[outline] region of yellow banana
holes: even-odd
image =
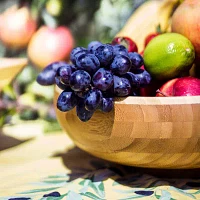
[[[139,53],[140,52],[144,49],[144,41],[147,35],[151,33],[155,33],[157,29],[158,25],[163,33],[164,32],[168,31],[171,16],[175,8],[180,2],[180,0],[149,0],[140,6],[132,15],[121,30],[116,36],[117,37],[127,37],[131,38],[137,45]]]
[[[166,32],[168,30],[169,32],[169,27],[171,27],[170,23],[171,21],[171,17],[176,7],[179,5],[180,1],[181,0],[163,0],[163,1],[159,7],[158,12],[158,22],[160,26],[162,32]]]

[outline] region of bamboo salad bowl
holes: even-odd
[[[76,110],[74,109],[68,112],[62,112],[55,108],[58,120],[62,128],[71,138],[76,145],[83,150],[97,157],[110,161],[125,165],[149,168],[176,169],[185,169],[200,168],[200,96],[184,97],[139,97],[133,97],[121,98],[115,101],[114,110],[109,113],[104,113],[100,111],[96,111],[92,118],[86,122],[81,122],[76,115]],[[56,102],[61,90],[55,86],[54,102]]]

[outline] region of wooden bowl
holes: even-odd
[[[11,82],[14,78],[28,63],[28,59],[26,58],[0,58],[0,91],[1,91],[3,87]]]
[[[125,165],[149,168],[176,169],[200,168],[200,96],[193,96],[191,97],[130,97],[118,99],[115,103],[114,110],[109,113],[104,113],[100,111],[96,111],[92,118],[87,122],[82,122],[77,118],[75,109],[65,113],[60,111],[56,108],[57,119],[64,130],[72,139],[77,146],[83,150],[97,157]],[[55,104],[61,90],[56,86],[54,100]]]

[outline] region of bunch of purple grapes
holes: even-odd
[[[104,44],[98,41],[92,41],[87,48],[81,47],[77,47],[72,50],[70,57],[71,63],[61,62],[56,62],[49,65],[38,75],[37,82],[42,85],[49,85],[56,84],[62,91],[57,101],[57,108],[61,111],[65,112],[76,108],[76,112],[79,119],[84,122],[89,120],[97,109],[98,109],[104,112],[109,112],[113,109],[114,103],[114,97],[139,96],[139,88],[147,86],[151,82],[151,77],[149,73],[140,67],[144,64],[142,56],[136,52],[129,52],[123,45],[119,44],[111,45],[113,44]]]

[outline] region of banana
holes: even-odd
[[[158,10],[158,22],[160,26],[162,32],[170,31],[172,31],[168,28],[172,26],[170,24],[171,20],[171,17],[176,7],[179,5],[180,1],[181,0],[163,0],[163,1],[160,6]]]
[[[137,45],[138,49],[138,53],[139,52],[143,51],[144,47],[144,41],[147,35],[151,33],[155,33],[157,31],[158,25],[162,33],[163,32],[170,31],[169,26],[170,28],[170,20],[173,12],[180,2],[180,0],[149,0],[141,5],[131,16],[126,23],[123,28],[119,31],[115,37],[128,37],[132,39]]]

